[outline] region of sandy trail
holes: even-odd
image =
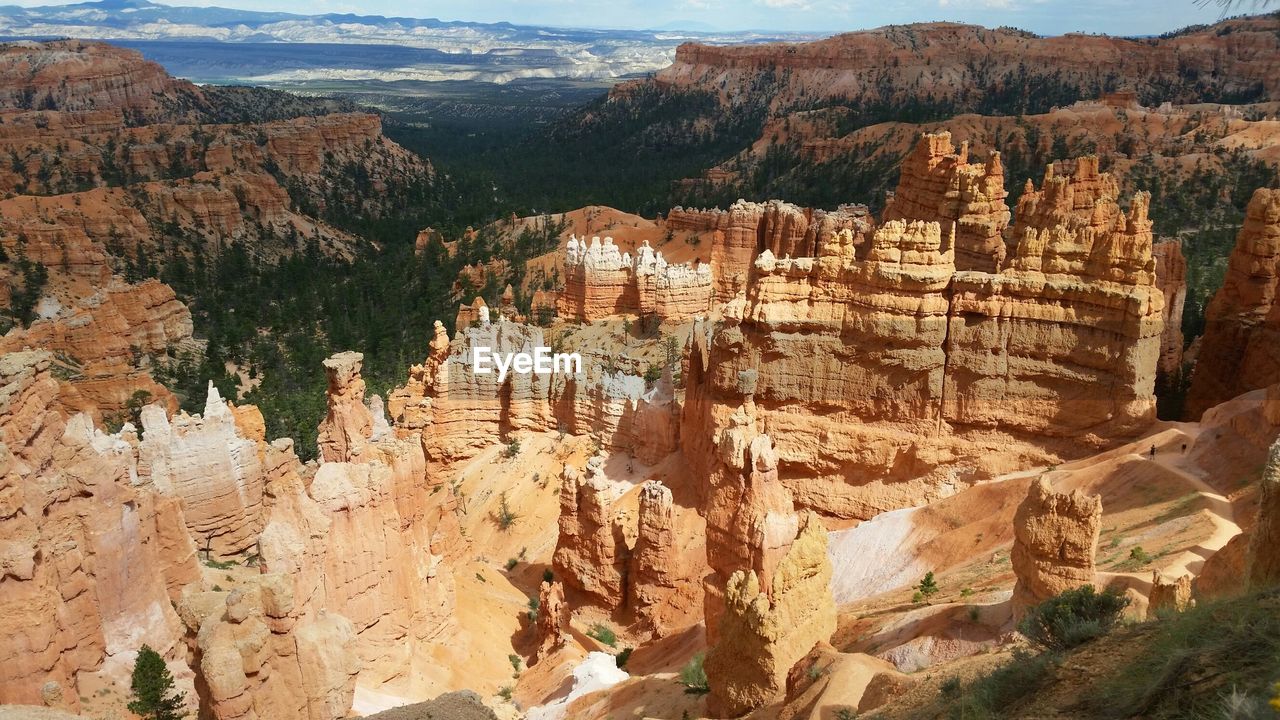
[[[1198,575],[1206,559],[1223,547],[1242,530],[1235,520],[1234,510],[1230,501],[1206,482],[1202,477],[1203,471],[1188,461],[1187,453],[1165,451],[1156,453],[1155,462],[1190,484],[1210,505],[1206,512],[1214,528],[1213,534],[1198,546],[1178,554],[1167,564],[1160,569],[1163,574],[1175,578],[1189,572]],[[1202,429],[1194,425],[1184,425],[1161,433],[1145,441],[1168,447],[1176,447],[1181,441],[1190,446],[1194,444]]]

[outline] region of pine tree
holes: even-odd
[[[143,645],[138,654],[131,678],[131,694],[133,699],[127,705],[129,710],[147,720],[181,720],[187,716],[183,709],[185,699],[183,695],[175,691],[173,678],[162,657],[147,645]]]
[[[939,588],[935,581],[933,572],[929,570],[917,587],[919,592],[923,597],[928,598],[939,592]]]

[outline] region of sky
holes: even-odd
[[[633,29],[681,26],[727,31],[755,29],[833,33],[899,23],[949,20],[992,26],[1010,25],[1050,36],[1074,31],[1126,35],[1156,34],[1196,23],[1211,23],[1224,15],[1217,3],[1199,4],[1194,0],[607,0],[339,0],[211,0],[207,2],[168,0],[165,5],[214,5],[244,9],[285,11],[306,14],[339,12],[526,24]],[[16,0],[19,5],[48,5],[50,0]],[[1241,10],[1254,8],[1246,3]]]

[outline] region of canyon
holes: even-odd
[[[35,706],[86,717],[124,714],[134,662],[144,644],[161,654],[190,715],[221,720],[326,720],[447,708],[500,718],[827,717],[843,711],[910,717],[961,669],[1019,648],[1017,621],[1042,602],[1089,585],[1123,596],[1131,619],[1159,623],[1217,597],[1275,584],[1280,503],[1280,365],[1276,366],[1280,192],[1255,190],[1195,350],[1183,348],[1190,265],[1180,239],[1156,237],[1160,210],[1104,152],[1057,159],[1017,179],[973,118],[911,134],[892,194],[877,212],[854,197],[832,209],[742,199],[722,209],[674,207],[654,221],[605,207],[498,221],[454,238],[420,225],[404,251],[429,264],[482,241],[501,251],[538,237],[533,257],[495,255],[447,279],[448,314],[429,323],[388,384],[370,373],[374,348],[347,347],[309,359],[324,385],[306,456],[292,437],[271,437],[272,411],[206,383],[199,412],[163,382],[179,360],[226,350],[198,331],[206,307],[180,299],[173,268],[233,245],[262,265],[308,256],[340,266],[384,249],[338,222],[396,220],[393,206],[443,181],[432,165],[382,136],[380,117],[324,101],[189,85],[129,52],[99,43],[60,41],[0,48],[0,143],[15,161],[0,176],[0,243],[11,326],[0,340],[0,705]],[[1049,57],[1083,88],[1100,60],[1152,84],[1176,71],[1178,47],[1209,48],[1187,62],[1229,66],[1207,96],[1277,92],[1257,58],[1277,51],[1269,17],[1227,21],[1231,33],[1144,40],[1034,36],[940,24],[842,36],[789,49],[681,46],[674,65],[647,82],[675,88],[724,76],[726,107],[766,68],[790,68],[779,109],[803,92],[869,93],[864,60],[875,52],[898,60],[892,73],[922,72],[952,39],[988,52],[1001,72],[1017,57]],[[541,346],[582,352],[583,367],[543,373],[476,373],[477,352],[529,352]],[[1192,364],[1184,421],[1157,417],[1157,385]],[[958,87],[940,79],[933,89],[960,102]]]

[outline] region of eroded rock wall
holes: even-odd
[[[1014,542],[1011,554],[1012,567],[1017,579],[1013,595],[1014,617],[1020,617],[1025,610],[1068,590],[1092,583],[1094,579],[1096,555],[1102,515],[1101,496],[1087,496],[1080,492],[1062,493],[1054,490],[1047,478],[1042,476],[1030,485],[1027,497],[1016,511],[1014,521]]]
[[[1267,387],[1280,381],[1280,281],[1280,190],[1260,188],[1253,195],[1247,208],[1246,217],[1229,260],[1223,287],[1216,293],[1206,311],[1206,327],[1187,399],[1187,416],[1195,420],[1207,409],[1247,391]]]

